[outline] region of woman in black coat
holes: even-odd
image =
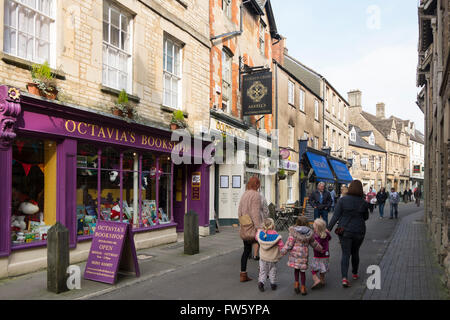
[[[359,263],[359,250],[363,242],[365,236],[366,230],[365,222],[369,217],[368,203],[365,201],[362,183],[358,180],[354,180],[350,185],[347,195],[340,199],[335,208],[333,216],[328,226],[328,230],[332,230],[337,221],[339,229],[344,231],[339,235],[342,252],[341,265],[342,285],[349,288],[348,275],[349,261],[351,256],[353,280],[359,279],[358,273]]]

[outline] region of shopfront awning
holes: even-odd
[[[338,183],[346,183],[344,184],[350,183],[354,180],[353,179],[346,165],[342,162],[335,160],[330,160],[331,165],[337,178]]]
[[[335,180],[332,172],[328,164],[326,157],[321,155],[310,152],[306,152],[307,156],[312,167],[315,173],[317,182],[318,181],[329,182],[335,182]]]

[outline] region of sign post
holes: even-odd
[[[140,273],[133,236],[129,224],[109,221],[98,221],[95,231],[84,275],[85,279],[111,284],[115,284],[118,272],[135,273],[138,278]]]

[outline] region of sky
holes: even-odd
[[[383,101],[386,105],[386,117],[393,115],[405,120],[415,121],[417,130],[424,132],[424,115],[416,104],[418,90],[416,83],[418,28],[417,0],[271,0],[278,31],[281,35],[287,38],[287,46],[289,54],[301,62],[310,67],[326,78],[343,97],[347,98],[347,92],[358,89],[362,92],[362,100],[363,110],[376,115],[376,104]]]

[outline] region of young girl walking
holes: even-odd
[[[315,289],[321,287],[325,284],[325,275],[329,269],[329,242],[331,239],[331,235],[326,229],[326,222],[322,219],[316,219],[313,224],[314,234],[314,239],[320,244],[323,249],[323,252],[314,249],[314,255],[311,266],[313,278],[314,282],[311,289]],[[320,279],[317,274],[319,273]]]
[[[302,296],[307,294],[306,285],[306,272],[308,268],[309,246],[311,245],[315,250],[322,251],[322,246],[313,238],[313,232],[309,226],[307,218],[304,216],[299,216],[295,226],[289,228],[289,237],[281,252],[282,256],[289,252],[288,266],[294,268],[294,272],[295,280],[294,289],[297,294],[301,292]],[[299,274],[301,277],[301,289],[299,289]]]
[[[280,252],[284,245],[282,238],[275,230],[274,220],[270,218],[266,218],[263,223],[263,229],[257,230],[256,239],[260,245],[259,254],[260,252],[259,267],[259,275],[258,288],[263,293],[265,281],[268,275],[272,290],[276,290],[277,286],[276,281],[277,268],[276,263],[280,260],[281,256]]]

